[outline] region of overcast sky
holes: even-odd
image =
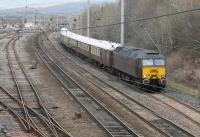
[[[4,8],[3,9],[13,8],[24,7],[27,5],[30,7],[44,7],[60,4],[64,3],[77,2],[87,2],[87,0],[0,0],[0,9]],[[89,1],[93,2],[97,1],[102,2],[106,1],[107,3],[108,1],[112,2],[117,0],[91,0]]]

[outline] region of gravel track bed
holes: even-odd
[[[176,109],[175,110],[179,111],[185,115],[185,116],[190,118],[191,120],[196,122],[198,126],[199,125],[200,127],[200,112],[194,110],[189,108],[183,104],[182,104],[171,98],[169,98],[169,97],[162,94],[150,94],[154,97],[156,98],[154,99],[160,100],[165,104],[166,104],[172,108]]]
[[[41,68],[41,71],[34,72],[32,75],[35,80],[32,80],[38,83],[38,88],[40,88],[40,95],[44,103],[47,108],[53,108],[49,110],[52,115],[68,132],[74,136],[79,137],[93,137],[97,136],[102,137],[107,137],[107,136],[106,132],[102,130],[99,126],[90,116],[71,96],[70,94],[67,94],[67,92],[60,84],[52,74],[41,61],[38,57],[39,61],[39,68]],[[32,52],[35,56],[36,53],[32,51]],[[34,75],[38,73],[37,77]],[[34,37],[32,43],[35,40]],[[30,45],[33,47],[34,49],[34,45]],[[77,115],[81,115],[78,118]],[[30,49],[25,49],[28,50]]]
[[[169,120],[174,122],[177,125],[182,128],[188,131],[195,136],[199,136],[200,134],[198,129],[200,128],[182,115],[176,112],[165,105],[149,96],[139,92],[134,91],[132,88],[126,86],[126,84],[125,84],[116,78],[107,73],[103,72],[100,70],[92,66],[86,62],[71,55],[68,54],[70,53],[65,52],[67,55],[74,59],[86,69],[90,70],[90,72],[94,74],[111,85],[118,89],[122,90],[131,96],[138,101],[142,102],[141,103],[161,116],[164,117]],[[53,37],[57,36],[54,34],[55,35],[50,35],[51,38],[53,43],[56,44],[56,41],[53,40]],[[60,47],[63,51],[63,48],[59,46],[59,49]],[[139,91],[138,89],[137,91]]]
[[[167,90],[164,92],[168,95],[178,99],[181,101],[185,102],[185,103],[190,105],[194,107],[195,108],[200,111],[200,97],[192,96],[187,94],[173,89],[168,89],[170,90]]]
[[[0,129],[0,136],[4,137],[5,136],[26,136],[30,135],[34,137],[34,134],[24,132],[23,128],[17,119],[6,109],[4,109],[1,105],[0,108]],[[0,46],[0,80],[1,86],[3,86],[7,88],[13,96],[18,97],[16,90],[16,88],[8,66],[8,61],[6,57],[6,52],[5,48],[7,44],[10,39],[4,38],[5,39],[1,40],[2,44]],[[0,90],[0,95],[1,101],[12,107],[15,110],[20,113],[22,108],[11,99],[5,94]]]
[[[145,107],[138,102],[134,102],[136,101],[132,99],[134,98],[129,98],[129,96],[120,91],[116,89],[111,86],[107,85],[104,81],[102,81],[93,75],[87,70],[83,69],[81,66],[70,59],[66,56],[63,55],[65,58],[64,62],[68,64],[72,67],[74,71],[75,69],[77,73],[88,80],[89,81],[94,85],[100,89],[100,90],[108,95],[113,99],[117,100],[117,102],[129,110],[134,114],[135,114],[149,123],[154,127],[155,127],[165,133],[166,135],[171,136],[179,136],[181,137],[186,136],[190,136],[190,134],[189,134],[182,129],[178,128],[177,126],[163,118],[156,115],[156,114]],[[61,57],[60,54],[63,54],[58,52],[58,54],[57,56]],[[54,47],[57,48],[59,47]]]
[[[27,72],[30,77],[39,90],[41,97],[51,114],[58,122],[60,124],[68,131],[73,135],[77,137],[105,137],[107,136],[105,132],[101,130],[101,129],[90,117],[81,107],[70,95],[64,94],[65,91],[51,74],[42,63],[38,61],[37,69],[30,69],[33,60],[37,60],[37,57],[34,52],[32,46],[32,42],[34,41],[34,37],[28,35],[21,38],[16,44],[16,48],[19,58]],[[34,135],[30,133],[25,133],[17,120],[9,113],[0,106],[0,136],[4,137],[5,136],[29,136],[34,137]],[[0,41],[4,44],[0,44],[0,81],[1,85],[8,89],[11,93],[13,95],[17,97],[16,92],[17,94],[16,88],[9,70],[8,63],[6,57],[5,45],[8,41],[8,39],[4,39]],[[25,97],[27,101],[31,101],[32,106],[37,112],[38,110],[36,105],[33,101],[33,94],[28,94],[28,87],[26,87],[27,83],[23,81],[24,77],[17,73],[17,75],[23,88],[25,93],[27,93]],[[21,109],[16,103],[7,96],[0,91],[0,98],[5,100],[3,101],[9,104],[16,110]],[[77,118],[75,114],[79,114],[82,116]],[[15,70],[19,70],[14,64]]]
[[[76,72],[73,67],[72,69],[70,66],[70,62],[68,65],[64,60],[65,58],[61,55],[54,51],[56,50],[51,48],[53,47],[47,42],[49,41],[44,41],[47,43],[42,47],[49,52],[46,53],[50,54],[52,59],[54,59],[66,73],[73,77],[77,82],[83,86],[99,101],[104,104],[105,104],[105,106],[122,120],[127,122],[131,127],[136,130],[137,133],[147,136],[153,136],[157,135],[158,136],[163,136],[154,129],[152,129],[149,125],[145,123],[136,116],[135,116],[129,111],[122,106],[121,105],[106,94],[104,93],[90,82],[85,80],[85,78],[81,77],[80,74],[76,73]],[[151,133],[153,134],[148,134]]]

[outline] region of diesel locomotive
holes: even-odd
[[[61,42],[66,48],[82,57],[87,59],[94,64],[109,71],[113,74],[124,80],[129,81],[133,83],[138,83],[148,87],[164,88],[166,85],[166,63],[164,55],[156,51],[139,48],[120,46],[120,44],[110,42],[96,39],[90,38],[70,32],[66,28],[62,28],[60,35]]]

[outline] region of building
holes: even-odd
[[[25,22],[25,28],[32,29],[30,28],[35,28],[35,23],[31,22],[27,22],[26,24]]]

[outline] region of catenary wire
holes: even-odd
[[[128,24],[136,22],[145,21],[156,19],[160,18],[165,17],[173,16],[186,13],[195,12],[199,12],[200,10],[200,8],[196,8],[194,9],[184,10],[179,12],[175,12],[161,15],[148,17],[144,18],[140,18],[132,20],[121,22],[108,24],[95,26],[87,27],[72,29],[70,30],[82,30],[90,28],[90,29],[99,28],[113,26],[124,24]]]

